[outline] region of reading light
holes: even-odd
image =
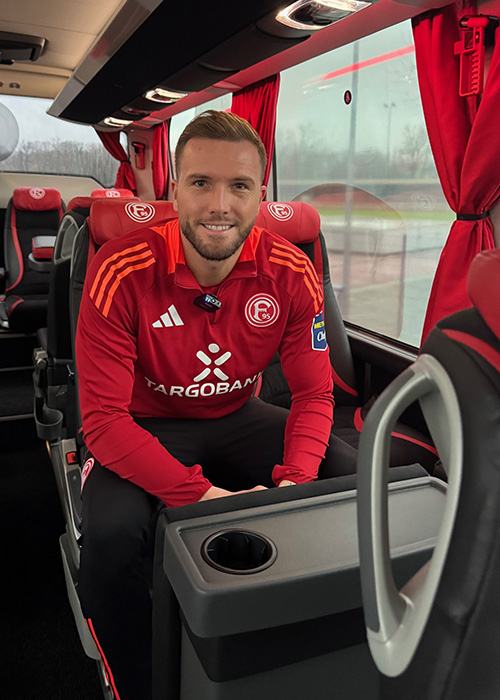
[[[122,127],[127,126],[133,123],[133,120],[127,120],[119,119],[112,117],[107,117],[103,120],[105,124],[109,126],[121,128]]]
[[[161,88],[155,88],[145,93],[144,97],[155,102],[171,104],[185,97],[189,93],[184,93],[168,90]]]
[[[299,0],[278,13],[276,20],[289,27],[300,30],[316,31],[336,22],[370,5],[372,3],[359,0]]]

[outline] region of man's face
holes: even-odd
[[[206,260],[217,261],[226,260],[238,251],[250,233],[266,188],[261,185],[261,164],[257,148],[247,141],[232,142],[198,138],[192,138],[185,146],[178,169],[178,179],[173,185],[174,207],[179,213],[180,228],[183,235],[199,255]]]

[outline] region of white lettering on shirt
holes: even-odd
[[[165,394],[165,395],[169,395],[168,394],[163,384],[158,384],[154,389],[154,391],[158,391]]]
[[[155,382],[145,377],[148,388],[152,388],[153,391],[162,393],[168,396],[176,396],[188,398],[204,397],[208,397],[232,392],[254,384],[262,374],[262,370],[255,375],[244,380],[235,380],[231,386],[228,382],[193,384],[186,387],[174,385],[167,387],[163,384]]]

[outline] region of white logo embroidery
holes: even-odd
[[[44,189],[40,188],[31,188],[29,191],[29,195],[33,198],[37,200],[38,200],[42,199],[45,195],[46,194]]]
[[[116,190],[111,189],[106,191],[105,196],[109,198],[115,198],[120,197],[120,192],[119,192]]]
[[[213,361],[204,351],[201,350],[196,353],[196,357],[206,366],[198,375],[193,378],[193,382],[199,382],[206,378],[211,372],[218,378],[224,381],[228,379],[228,377],[219,367],[227,361],[231,356],[231,352],[227,351]],[[220,353],[220,347],[215,343],[211,343],[208,347],[208,351],[212,354]],[[211,369],[212,362],[216,365],[215,369]]]
[[[294,211],[290,205],[281,203],[272,202],[267,204],[267,208],[269,212],[273,217],[279,221],[288,221],[293,217]]]
[[[95,463],[94,458],[89,458],[85,463],[82,469],[81,478],[81,491],[83,491],[83,488],[86,481]]]
[[[165,313],[161,315],[159,320],[155,321],[152,325],[154,328],[171,327],[174,325],[177,326],[183,326],[184,324],[181,318],[174,305],[172,304]]]
[[[247,301],[245,308],[245,316],[247,320],[252,326],[259,327],[266,327],[272,324],[278,319],[280,311],[279,305],[276,299],[268,294],[261,293],[253,296]]]
[[[152,205],[148,203],[138,202],[129,202],[125,207],[125,212],[131,219],[140,223],[144,223],[151,220],[155,214],[155,209]]]

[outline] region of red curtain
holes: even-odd
[[[155,128],[153,142],[153,159],[152,163],[153,171],[153,181],[155,197],[158,200],[163,199],[167,189],[169,168],[168,163],[168,122],[163,122]]]
[[[247,120],[260,136],[266,149],[268,160],[263,184],[267,186],[274,150],[277,104],[280,79],[279,73],[233,94],[231,112]]]
[[[97,135],[98,135],[107,151],[116,159],[120,161],[120,165],[118,169],[114,187],[118,189],[131,189],[136,195],[137,189],[134,174],[128,157],[120,142],[120,135],[118,131],[112,132],[104,132],[96,130]]]
[[[500,160],[500,145],[497,122],[500,105],[500,40],[498,34],[482,98],[476,96],[463,98],[458,95],[459,77],[459,57],[454,55],[454,43],[460,40],[459,18],[467,14],[476,14],[475,7],[460,2],[424,14],[414,20],[414,35],[418,75],[424,113],[431,146],[442,187],[449,205],[457,214],[457,220],[453,223],[439,261],[432,288],[422,335],[422,342],[439,319],[470,306],[466,291],[466,279],[472,259],[482,250],[494,248],[493,227],[488,213],[500,197],[500,180],[498,176],[498,164]]]

